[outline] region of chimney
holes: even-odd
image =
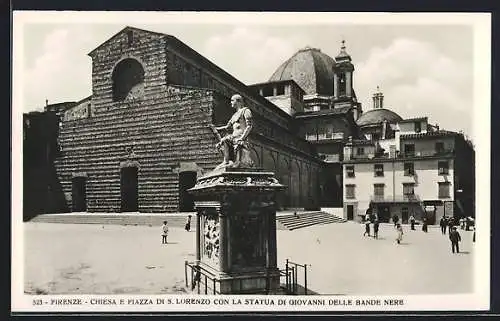
[[[382,92],[380,92],[380,89],[378,85],[377,87],[377,91],[373,96],[373,108],[376,109],[383,108],[383,99],[384,97]]]

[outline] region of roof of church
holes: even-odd
[[[427,121],[428,119],[428,117],[415,117],[411,118],[407,118],[400,121],[400,123],[407,122],[412,122],[424,120]]]
[[[402,120],[402,117],[390,110],[383,108],[376,108],[378,109],[373,109],[363,113],[357,120],[356,122],[359,126],[363,126],[377,124],[383,122],[385,119],[389,122],[398,122]]]
[[[333,76],[334,78],[333,68],[335,64],[335,60],[327,54],[323,53],[320,49],[307,47],[295,53],[291,58],[286,61],[274,72],[269,81],[287,80],[292,79],[308,94],[317,94],[333,96]]]
[[[352,108],[348,106],[344,107],[339,107],[331,109],[327,109],[318,111],[311,111],[297,112],[295,115],[296,118],[305,118],[318,116],[335,115],[343,115],[350,111]]]
[[[439,130],[437,131],[433,131],[420,133],[402,134],[401,133],[400,138],[404,139],[413,138],[418,138],[437,137],[458,136],[461,134],[456,132],[445,130]]]

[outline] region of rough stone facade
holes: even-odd
[[[122,211],[157,212],[186,210],[181,204],[188,186],[181,182],[183,173],[191,172],[196,178],[212,169],[223,159],[214,147],[216,140],[208,125],[224,125],[233,112],[229,102],[230,96],[236,93],[242,94],[246,105],[254,112],[255,126],[249,138],[255,163],[259,167],[274,171],[279,180],[289,188],[279,196],[279,206],[291,208],[296,207],[319,208],[319,175],[322,164],[312,144],[300,137],[293,118],[175,38],[167,35],[127,27],[91,52],[92,62],[92,96],[61,112],[57,140],[60,151],[49,165],[54,167],[59,193],[59,207],[36,209],[41,212],[60,211],[117,212]],[[136,203],[124,209],[124,200],[131,186],[137,197]],[[136,172],[128,177],[125,169],[131,169]]]

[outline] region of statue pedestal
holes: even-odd
[[[194,196],[197,213],[197,227],[196,252],[197,264],[216,278],[216,292],[223,294],[239,294],[276,293],[279,288],[280,278],[277,265],[276,230],[276,212],[275,205],[276,193],[284,187],[274,177],[274,173],[257,169],[237,168],[229,168],[212,172],[198,180],[195,186],[189,190]]]

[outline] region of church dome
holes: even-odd
[[[390,110],[383,108],[376,108],[378,109],[373,109],[363,113],[356,122],[358,126],[364,126],[378,124],[386,120],[390,123],[401,121],[402,117]]]
[[[333,96],[333,81],[334,75],[333,68],[335,64],[335,60],[326,54],[321,52],[319,49],[307,47],[298,51],[289,59],[282,64],[273,74],[269,80],[269,82],[293,79],[307,94],[316,94]]]

